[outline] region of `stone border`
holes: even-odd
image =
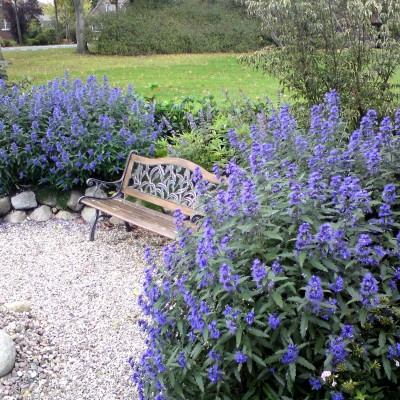
[[[74,190],[69,193],[67,204],[69,210],[64,210],[58,203],[56,195],[50,195],[41,200],[41,203],[38,202],[36,194],[31,190],[27,190],[13,196],[0,197],[0,221],[4,220],[9,223],[15,224],[22,223],[27,221],[44,222],[53,218],[63,220],[73,220],[81,218],[88,223],[92,223],[95,218],[95,209],[77,203],[79,199],[83,193]],[[106,193],[94,187],[89,187],[84,194],[90,197],[96,190],[96,196],[101,197],[107,197]],[[114,218],[109,219],[114,224],[123,224],[123,221]]]

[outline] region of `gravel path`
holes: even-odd
[[[95,242],[88,241],[89,226],[78,222],[51,221],[44,223],[29,223],[18,225],[10,225],[0,221],[0,328],[4,329],[13,337],[17,350],[17,363],[12,373],[0,379],[0,399],[5,400],[33,399],[66,400],[133,400],[137,398],[130,380],[131,372],[127,360],[129,356],[139,354],[143,348],[143,342],[136,323],[140,311],[136,303],[136,297],[140,290],[143,272],[145,267],[144,252],[147,245],[159,251],[165,243],[164,239],[141,230],[135,230],[129,234],[121,227],[99,228]],[[15,313],[6,310],[2,303],[21,300],[30,302],[32,309],[31,313]]]

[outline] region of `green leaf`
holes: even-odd
[[[204,385],[203,380],[200,374],[196,374],[195,377],[196,382],[202,393],[203,392],[204,394]]]
[[[392,372],[392,369],[389,361],[386,356],[382,356],[382,362],[386,375],[390,381],[391,378]]]
[[[294,384],[295,381],[296,375],[296,364],[294,363],[290,363],[289,366],[289,371],[291,380]]]
[[[384,331],[382,330],[379,335],[379,347],[383,347],[386,343],[386,335]]]
[[[302,339],[303,338],[305,337],[308,326],[308,317],[306,313],[303,313],[301,320],[300,327],[300,331]]]
[[[236,378],[240,383],[241,381],[241,377],[239,371],[237,367],[236,367],[232,369],[234,370],[233,371]],[[240,365],[241,367],[241,364]]]
[[[241,340],[243,331],[243,326],[240,326],[236,334],[236,347],[239,348],[241,344]]]
[[[310,259],[309,261],[313,267],[314,267],[319,270],[324,272],[328,272],[328,268],[327,268],[320,262],[315,259]]]
[[[355,289],[353,287],[349,286],[346,289],[347,291],[354,300],[359,300],[359,295]]]
[[[171,386],[174,387],[175,385],[175,373],[173,372],[171,372],[168,374]]]
[[[266,367],[266,364],[260,357],[253,353],[252,356],[253,360],[258,364],[264,367]]]
[[[256,389],[256,387],[254,386],[243,396],[243,400],[248,400],[253,398],[253,395]]]
[[[280,293],[275,291],[274,290],[271,294],[272,297],[274,301],[278,306],[278,307],[283,308],[283,301]]]
[[[197,359],[197,358],[203,349],[203,347],[202,343],[198,343],[194,348],[191,353],[191,357],[193,360]]]
[[[265,359],[265,363],[268,365],[269,364],[271,364],[279,360],[282,356],[282,354],[275,354],[273,355],[266,358],[268,359]]]
[[[297,363],[301,365],[310,370],[314,371],[316,369],[314,365],[313,365],[305,359],[304,358],[299,356],[298,358],[297,356],[296,363]]]
[[[271,400],[280,400],[280,399],[277,393],[273,390],[269,384],[264,384],[263,387],[263,391],[266,396],[267,396],[266,399]]]
[[[275,240],[283,241],[283,238],[278,234],[274,232],[269,231],[265,231],[264,234],[268,237],[272,239],[277,239]]]
[[[301,267],[302,267],[307,256],[308,251],[306,250],[304,250],[300,252],[299,259],[299,263]]]
[[[256,328],[249,328],[248,331],[250,333],[254,336],[260,337],[269,338],[269,335],[266,333]]]
[[[367,310],[364,308],[362,308],[359,312],[359,319],[362,327],[364,327],[366,322],[367,314]]]

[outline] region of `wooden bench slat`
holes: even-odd
[[[164,199],[159,198],[132,188],[130,187],[123,187],[120,191],[126,195],[134,197],[154,204],[173,211],[179,209],[186,215],[191,216],[197,214],[202,214],[202,211],[197,211],[191,208],[181,205],[172,202]]]
[[[111,215],[121,219],[129,223],[162,235],[171,239],[176,239],[177,234],[174,222],[174,217],[149,209],[138,204],[127,201],[119,198],[108,200],[102,200],[88,198],[82,199],[82,203],[95,208],[109,215]],[[187,226],[197,229],[195,225],[190,223],[186,223]]]

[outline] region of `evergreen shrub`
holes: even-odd
[[[139,154],[148,155],[153,154],[153,142],[162,133],[162,126],[155,121],[153,105],[147,103],[129,87],[125,94],[120,88],[110,88],[106,76],[100,84],[94,76],[90,76],[85,83],[78,79],[73,80],[66,74],[62,80],[56,79],[45,85],[34,87],[25,92],[16,86],[8,88],[4,81],[0,81],[0,194],[9,193],[18,185],[25,185],[41,183],[64,190],[83,185],[88,177],[111,180],[120,175],[129,151],[134,150]]]
[[[221,52],[243,52],[257,49],[266,44],[260,32],[260,23],[255,18],[247,16],[245,8],[234,7],[231,0],[221,0],[207,4],[200,0],[188,0],[155,4],[138,0],[127,6],[126,11],[119,11],[115,13],[105,13],[94,18],[89,22],[93,29],[88,29],[87,38],[92,52],[100,54],[121,54],[130,55],[153,54],[200,53]]]
[[[145,315],[139,323],[146,336],[146,348],[140,357],[130,360],[140,399],[177,399],[262,400],[370,399],[397,398],[400,372],[400,309],[399,305],[400,263],[399,178],[400,136],[400,109],[394,122],[387,117],[379,122],[373,109],[367,113],[348,141],[344,141],[337,94],[331,91],[323,105],[312,107],[310,128],[306,131],[299,128],[288,107],[284,107],[267,117],[263,114],[250,129],[250,143],[243,142],[234,130],[229,132],[230,143],[240,155],[226,167],[227,184],[214,192],[214,200],[205,203],[207,215],[199,232],[190,232],[183,228],[181,214],[177,212],[176,219],[180,232],[178,240],[165,248],[162,263],[148,251],[144,285],[138,301]],[[198,192],[211,192],[198,181]]]

